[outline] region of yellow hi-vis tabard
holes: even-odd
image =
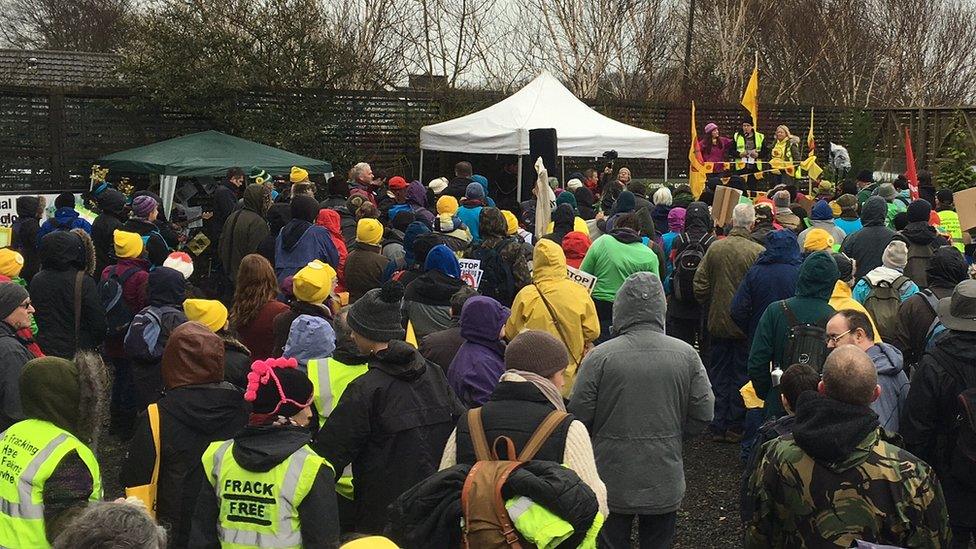
[[[331,357],[325,361],[324,368],[321,360],[315,359],[307,362],[308,375],[313,385],[313,398],[319,418],[320,429],[324,425],[339,399],[351,382],[368,371],[367,364],[355,365],[346,365]],[[350,500],[354,499],[354,494],[352,468],[350,463],[343,471],[342,475],[336,483],[336,490],[338,494]]]
[[[215,492],[219,504],[218,535],[222,548],[302,548],[301,526],[297,509],[313,486],[315,478],[322,466],[332,468],[330,464],[305,445],[275,467],[265,472],[249,471],[240,466],[233,457],[233,440],[212,442],[201,458],[208,480]]]
[[[98,501],[102,496],[100,469],[92,451],[72,434],[47,421],[28,419],[14,424],[0,435],[0,546],[5,547],[43,548],[50,547],[45,535],[43,492],[45,483],[65,456],[74,450],[90,470],[93,480],[93,490],[88,501]]]
[[[735,163],[736,169],[742,170],[745,166],[745,162],[740,157],[746,152],[745,143],[745,136],[740,132],[736,132],[734,135],[734,139],[739,158]],[[764,134],[754,130],[755,150],[761,151],[764,141]],[[763,162],[756,158],[756,167],[759,171],[763,169]]]

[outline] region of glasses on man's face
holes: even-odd
[[[835,335],[831,335],[829,333],[826,337],[827,343],[833,342],[834,345],[837,345],[839,341],[845,336],[852,332],[852,328],[842,333]]]

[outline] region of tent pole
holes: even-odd
[[[521,205],[522,193],[522,177],[523,159],[523,155],[519,155],[518,160],[518,167],[517,188],[516,192],[517,196],[517,200]]]
[[[668,181],[668,160],[666,157],[664,160],[664,183],[666,184]]]
[[[420,181],[422,185],[423,183],[423,179],[424,155],[424,150],[420,148],[420,157],[419,166],[418,181]]]
[[[565,176],[565,156],[560,156],[561,162],[561,180],[560,180],[563,187],[564,189],[566,181]]]

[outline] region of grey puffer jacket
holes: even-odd
[[[610,512],[633,514],[661,514],[678,510],[684,495],[685,483],[682,456],[682,438],[702,431],[713,416],[714,398],[706,372],[697,353],[690,345],[664,334],[665,300],[662,284],[655,274],[640,271],[630,276],[619,289],[613,309],[613,321],[616,337],[596,347],[584,359],[568,409],[591,433],[598,470],[607,487]]]
[[[869,406],[879,417],[880,426],[892,433],[899,433],[899,417],[904,409],[910,385],[909,378],[903,370],[903,357],[902,352],[892,345],[885,343],[879,343],[868,349],[867,353],[874,363],[878,373],[878,383],[881,388],[881,396]]]

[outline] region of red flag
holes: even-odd
[[[919,197],[917,170],[908,128],[906,126],[905,131],[905,146],[906,168],[905,175],[909,182],[910,195],[912,200],[917,200]]]

